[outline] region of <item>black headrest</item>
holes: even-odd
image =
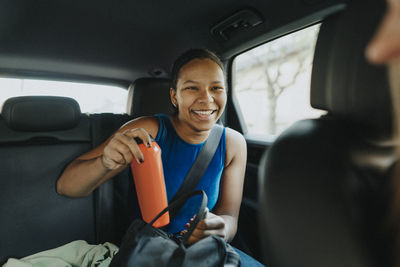
[[[18,131],[29,131],[33,132],[65,130],[73,128],[78,124],[80,113],[81,115],[79,104],[73,99],[65,97],[45,96],[23,96],[21,97],[14,97],[6,100],[3,105],[1,113],[5,120],[9,128]]]
[[[371,137],[388,137],[392,131],[392,111],[387,71],[386,66],[374,66],[368,63],[365,58],[365,47],[375,31],[385,10],[385,0],[353,0],[349,4],[347,9],[343,12],[326,19],[321,27],[317,43],[313,65],[311,89],[311,105],[316,108],[327,110],[329,114],[339,117],[343,117],[367,127]]]
[[[174,108],[170,100],[170,96],[169,92],[170,88],[170,80],[165,78],[141,78],[137,79],[131,87],[129,92],[129,96],[130,102],[128,102],[128,114],[135,118],[141,116],[146,116],[153,115],[159,113],[164,113],[169,114],[174,112]]]

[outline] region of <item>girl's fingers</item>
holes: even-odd
[[[112,139],[110,142],[104,149],[102,157],[102,162],[104,166],[108,169],[112,170],[118,168],[118,167],[126,165],[127,160],[129,160],[129,155],[127,159],[122,152],[121,154],[121,148],[118,147],[123,146],[117,139]]]
[[[106,154],[106,157],[110,158],[119,164],[124,165],[130,164],[134,157],[138,164],[144,162],[144,157],[135,139],[136,138],[140,139],[143,143],[149,147],[151,147],[151,138],[149,134],[145,130],[140,128],[126,130],[122,133],[116,133],[113,138],[105,149],[104,153]],[[120,155],[112,154],[110,151],[118,152]],[[106,150],[107,148],[110,150],[108,155]]]
[[[215,236],[219,236],[223,238],[225,238],[226,235],[225,230],[225,223],[222,217],[221,217],[210,212],[207,212],[205,215],[203,220],[201,220],[193,232],[188,241],[190,244],[198,241],[208,236],[214,235]],[[190,221],[192,223],[193,221],[193,217]],[[187,225],[191,226],[190,225],[189,222]]]
[[[131,163],[132,160],[131,155],[133,155],[133,156],[139,164],[144,161],[144,158],[142,153],[138,145],[134,139],[130,137],[123,133],[116,133],[114,139],[115,137],[115,144],[116,144],[114,148],[121,154],[125,157],[126,161],[126,165],[127,164]]]
[[[225,233],[224,229],[212,230],[200,230],[196,228],[193,232],[191,236],[189,237],[188,242],[190,244],[192,244],[200,240],[209,236],[219,236],[223,238],[225,238]],[[186,230],[185,234],[187,232]]]
[[[205,230],[195,229],[192,234],[192,235],[194,238],[199,240],[208,236],[216,236],[225,237],[225,233],[224,233],[223,229],[213,229]]]
[[[205,219],[201,220],[197,226],[196,228],[199,229],[203,230],[207,230],[211,229],[212,230],[217,229],[221,229],[225,227],[225,222],[221,217],[214,214],[210,212],[209,211],[206,215]]]
[[[147,147],[151,147],[151,143],[152,141],[150,135],[142,128],[138,128],[134,129],[127,130],[122,134],[123,136],[123,140],[125,143],[129,148],[134,157],[139,164],[144,162],[144,158],[142,153],[135,139],[137,138],[141,140]]]
[[[111,170],[117,169],[121,165],[117,163],[110,158],[106,157],[103,153],[102,159],[101,157],[102,163],[103,165],[106,169]]]
[[[137,128],[135,129],[130,129],[123,132],[123,134],[130,138],[139,138],[146,146],[151,147],[152,140],[150,135],[142,128]]]
[[[187,232],[187,230],[182,230],[180,233],[181,236],[185,235]]]

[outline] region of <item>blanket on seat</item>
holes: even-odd
[[[44,251],[19,259],[10,258],[3,266],[4,267],[58,267],[107,267],[116,253],[118,252],[118,247],[111,243],[105,242],[107,243],[96,245],[91,245],[81,239],[56,248]]]

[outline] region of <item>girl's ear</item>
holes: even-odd
[[[172,88],[170,88],[170,97],[172,104],[176,109],[177,107],[177,103],[176,94],[176,90]]]

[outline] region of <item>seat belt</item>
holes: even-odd
[[[170,201],[171,203],[186,193],[193,191],[200,181],[208,167],[217,149],[224,129],[221,125],[215,124],[212,129],[206,141],[192,166],[188,172],[184,180],[173,197]],[[170,214],[172,218],[177,214]],[[180,210],[179,209],[174,210]]]

